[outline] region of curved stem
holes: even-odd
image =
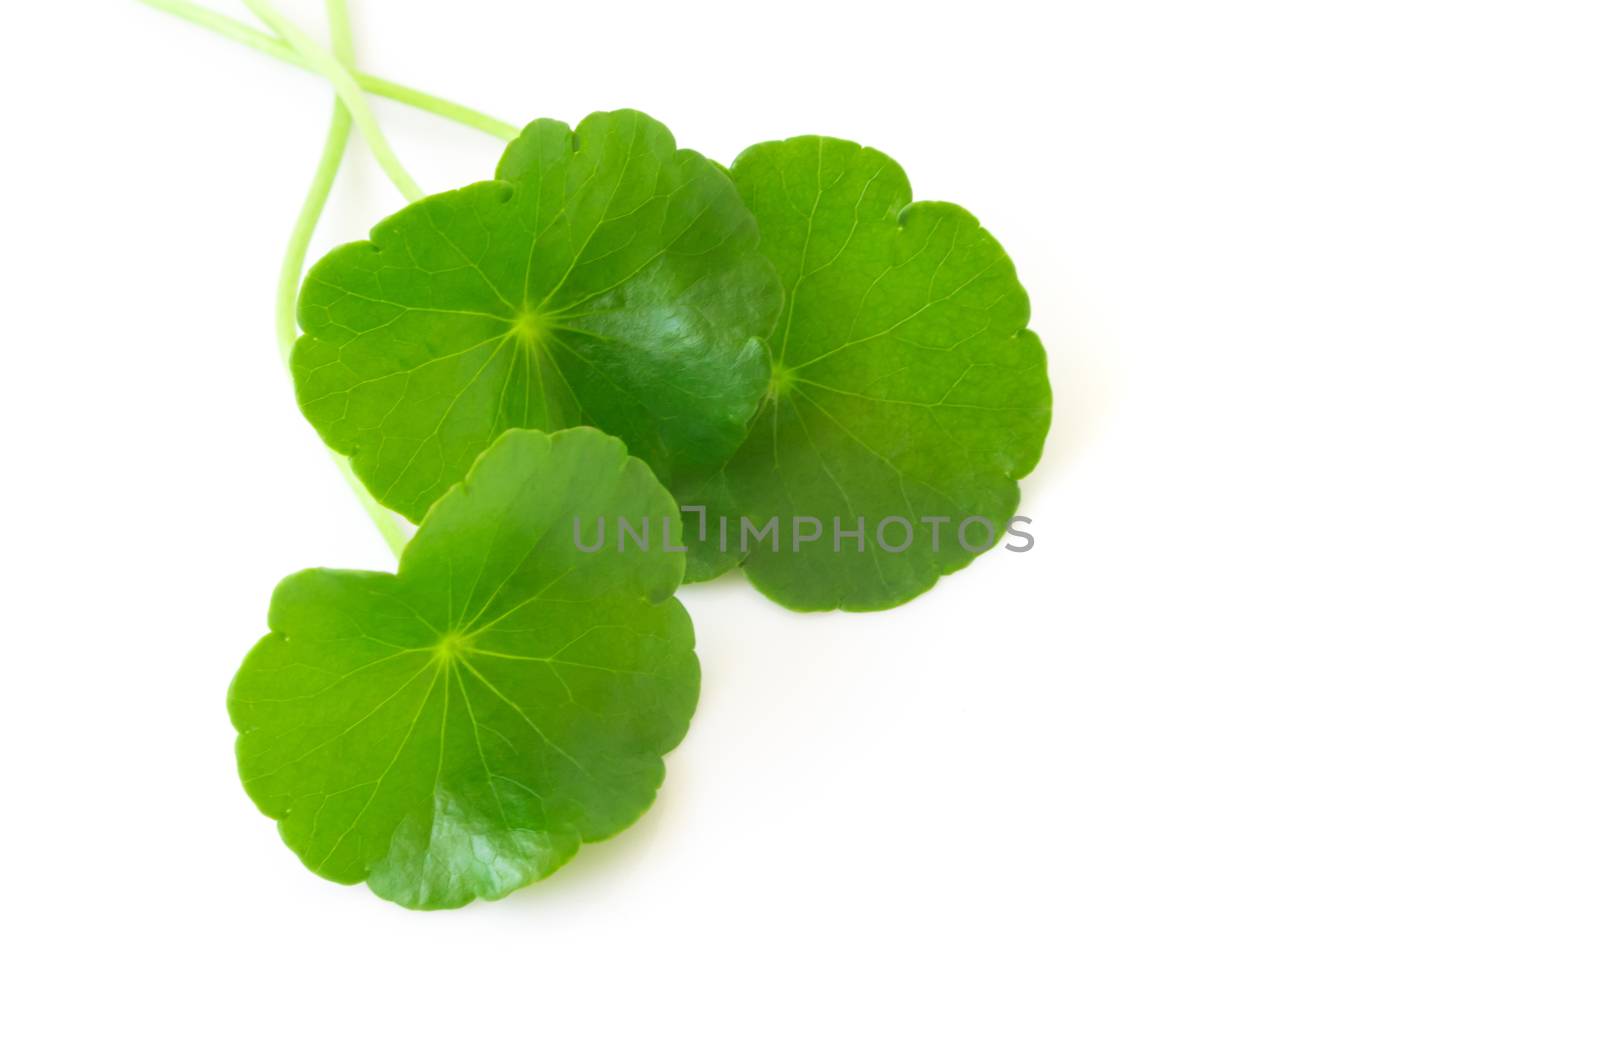
[[[328,198],[348,141],[351,123],[348,111],[336,100],[312,183],[303,201],[287,246],[279,273],[277,291],[276,333],[284,366],[288,367],[293,346],[298,336],[295,312],[297,296],[311,238]]]
[[[325,0],[325,9],[329,24],[329,38],[332,57],[347,71],[352,70],[355,64],[353,36],[346,0]]]
[[[516,140],[522,131],[519,127],[496,119],[473,109],[378,77],[352,70],[352,75],[366,91],[416,108],[478,130],[506,142]]]
[[[478,130],[508,143],[521,133],[518,127],[466,106],[350,67],[351,76],[362,89],[373,95],[392,100]],[[244,23],[185,0],[139,0],[147,6],[178,17],[282,61],[306,70],[313,70],[312,65],[292,47],[276,36],[260,31]]]
[[[329,454],[344,479],[398,561],[401,557],[409,540],[409,535],[402,525],[398,516],[377,502],[356,474],[348,457],[330,450]]]
[[[280,270],[276,301],[276,327],[281,357],[287,369],[297,336],[295,313],[297,296],[311,237],[323,211],[346,149],[352,122],[347,108],[336,98],[318,164],[293,228]],[[407,534],[396,516],[378,503],[356,476],[347,457],[329,452],[359,501],[398,560],[407,542]],[[349,29],[344,0],[326,0],[336,48],[349,46]]]
[[[268,0],[245,0],[248,7],[264,22],[295,48],[311,67],[330,81],[373,154],[390,179],[408,200],[414,201],[424,196],[423,192],[399,161],[373,116],[362,91],[343,64],[296,25],[276,10]]]

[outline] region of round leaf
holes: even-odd
[[[806,137],[752,146],[732,166],[733,179],[759,222],[763,249],[781,275],[787,303],[771,340],[774,378],[746,442],[724,469],[697,486],[711,512],[734,520],[730,541],[738,541],[740,515],[758,529],[777,517],[777,536],[750,545],[743,566],[757,589],[794,610],[874,610],[895,606],[924,591],[1001,536],[1020,499],[1016,482],[1035,466],[1050,422],[1051,399],[1043,347],[1027,325],[1030,304],[1007,255],[971,214],[949,203],[912,202],[909,182],[898,164],[880,152],[834,138]],[[700,544],[691,518],[692,578],[703,579],[737,558]]]
[[[380,502],[416,521],[504,429],[520,427],[553,430],[587,423],[619,437],[670,486],[678,476],[717,467],[737,448],[769,379],[764,346],[782,302],[773,268],[758,252],[755,223],[723,169],[690,150],[678,150],[666,127],[635,110],[592,114],[573,131],[559,121],[535,120],[507,149],[494,180],[422,199],[376,225],[369,241],[340,246],[311,269],[300,295],[301,337],[291,361],[301,408],[331,448],[350,456],[356,472]]]
[[[662,756],[682,739],[695,706],[699,680],[690,619],[672,595],[683,573],[683,557],[660,546],[681,539],[674,500],[619,441],[586,428],[549,435],[521,429],[505,433],[431,511],[404,553],[398,574],[312,569],[285,578],[272,596],[268,634],[247,656],[228,694],[244,788],[310,870],[335,882],[366,882],[380,896],[414,908],[442,908],[500,896],[552,872],[574,855],[580,844],[614,835],[643,814],[664,776]],[[620,517],[636,527],[648,521],[654,548],[588,552],[578,547],[573,519],[580,519],[591,547],[595,519]]]

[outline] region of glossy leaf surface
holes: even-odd
[[[1018,482],[1038,461],[1050,420],[1051,400],[1043,347],[1027,326],[1030,305],[1008,256],[969,212],[949,203],[912,202],[909,182],[898,164],[880,152],[834,138],[804,137],[750,147],[732,165],[733,178],[761,225],[761,245],[782,276],[786,305],[771,340],[774,371],[770,391],[742,448],[724,469],[694,490],[715,513],[763,525],[776,516],[781,537],[750,547],[743,564],[753,584],[773,599],[794,609],[880,610],[906,601],[974,558],[957,538],[963,521],[983,519],[998,540],[1019,502]],[[738,559],[698,545],[691,572],[699,580]],[[795,517],[820,521],[822,539],[796,547]],[[975,548],[989,537],[975,520],[966,535]],[[834,518],[844,534],[865,525],[864,539],[834,535]]]
[[[346,884],[365,880],[378,895],[413,908],[441,908],[498,897],[554,871],[587,842],[615,835],[646,811],[664,775],[662,756],[681,741],[697,700],[699,677],[690,618],[672,595],[683,573],[683,555],[663,550],[665,526],[680,540],[675,503],[642,462],[627,456],[621,443],[589,428],[548,435],[519,429],[504,434],[430,513],[404,553],[398,574],[311,569],[286,578],[273,594],[267,634],[247,656],[229,693],[241,779],[258,808],[278,822],[283,839],[315,873]],[[652,548],[585,552],[575,544],[573,518],[582,519],[588,543],[600,517],[651,523]]]
[[[634,110],[592,114],[574,130],[555,120],[535,121],[507,148],[494,180],[421,199],[375,226],[370,240],[337,248],[312,268],[302,288],[298,312],[303,332],[291,362],[301,408],[331,448],[350,456],[357,473],[380,502],[416,521],[505,428],[553,430],[587,423],[619,437],[666,482],[718,466],[737,448],[769,379],[764,345],[782,302],[773,268],[757,250],[757,227],[724,170],[692,151],[678,149],[665,126]]]

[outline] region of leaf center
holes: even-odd
[[[451,630],[444,633],[434,647],[434,653],[436,660],[445,663],[452,663],[470,653],[471,639],[469,635],[458,630]]]
[[[767,394],[769,399],[775,400],[787,394],[794,385],[796,378],[794,370],[787,365],[779,363],[772,367],[771,375]]]
[[[551,330],[549,322],[536,310],[524,307],[514,317],[509,331],[520,347],[529,350],[537,350],[543,346],[544,340]]]

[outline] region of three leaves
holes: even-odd
[[[969,213],[946,203],[913,203],[905,173],[881,152],[811,136],[750,147],[728,171],[676,145],[664,126],[633,110],[591,115],[576,127],[536,120],[507,148],[494,180],[419,200],[315,265],[302,287],[292,368],[303,412],[381,503],[421,523],[395,574],[310,570],[285,579],[273,597],[269,634],[247,658],[229,694],[245,788],[311,870],[411,907],[450,907],[503,894],[556,870],[580,845],[620,831],[647,808],[662,777],[661,757],[682,738],[699,690],[691,624],[672,594],[682,579],[706,579],[741,563],[756,588],[791,609],[883,609],[907,601],[974,557],[955,535],[967,521],[987,525],[986,547],[1018,508],[1018,482],[1037,462],[1051,414],[1044,355],[1009,258]],[[584,549],[576,526],[625,520],[661,530],[654,547]],[[780,534],[751,547],[739,527],[772,522]],[[813,547],[790,539],[800,521],[816,524]],[[686,532],[679,506],[700,510]]]

